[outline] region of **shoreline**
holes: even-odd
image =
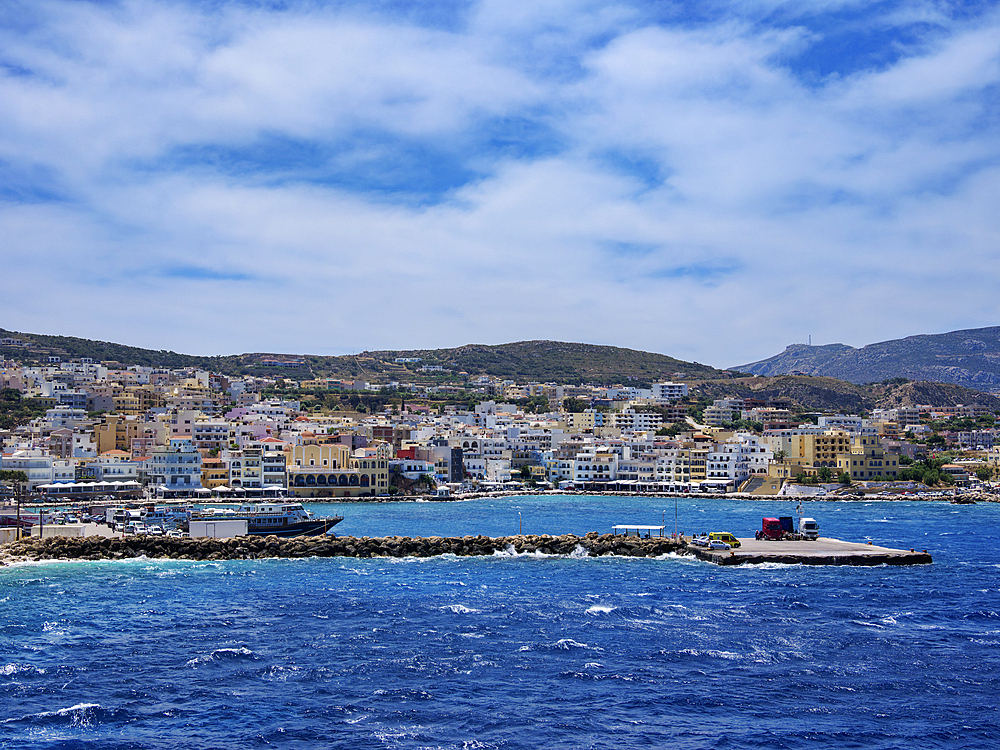
[[[560,490],[536,490],[527,489],[466,493],[447,496],[425,495],[397,495],[393,496],[326,498],[289,496],[287,500],[304,504],[361,504],[407,502],[449,503],[488,498],[586,496],[669,498],[688,499],[726,499],[752,501],[826,502],[949,502],[959,499],[964,501],[956,504],[1000,503],[1000,492],[968,491],[958,495],[951,494],[921,497],[896,493],[886,494],[873,493],[860,495],[848,494],[803,495],[760,495],[748,493],[703,493]],[[118,503],[94,502],[93,505],[227,505],[239,505],[248,499],[219,499],[180,498],[171,500],[138,500]],[[54,500],[41,503],[30,501],[22,502],[22,509],[43,507],[77,507],[88,504],[80,499],[68,500]]]

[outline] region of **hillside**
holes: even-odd
[[[841,344],[820,346],[790,345],[784,352],[768,359],[732,368],[759,375],[778,375],[799,373],[833,377],[853,383],[872,383],[900,377],[916,381],[951,383],[982,391],[1000,389],[1000,326],[956,331],[942,334],[921,335],[871,344],[859,349]]]
[[[513,380],[566,383],[620,383],[643,384],[670,377],[727,378],[729,373],[696,363],[685,362],[665,355],[609,346],[547,341],[533,341],[496,345],[468,345],[451,349],[364,352],[358,355],[332,356],[263,353],[202,357],[79,338],[23,333],[0,329],[0,338],[21,339],[28,346],[0,346],[0,355],[26,362],[45,363],[48,356],[58,356],[65,360],[88,357],[95,361],[165,368],[198,368],[233,376],[246,375],[281,375],[299,380],[320,377],[362,379],[377,382],[404,379],[411,382],[461,382],[460,371],[472,376],[487,375]],[[438,365],[452,372],[432,375],[418,372],[422,365]],[[393,362],[400,357],[421,359],[421,363],[405,365]]]
[[[664,355],[616,347],[551,341],[525,341],[492,346],[482,345],[468,345],[451,349],[369,352],[371,357],[390,362],[397,358],[421,357],[421,364],[437,365],[474,375],[482,374],[522,381],[573,383],[623,383],[631,381],[647,383],[666,378],[713,378],[728,377],[728,373],[705,365],[683,361]]]
[[[946,406],[977,404],[1000,410],[1000,398],[957,385],[926,382],[887,383],[867,385],[859,385],[828,377],[790,376],[744,378],[723,382],[704,381],[696,384],[698,393],[712,399],[733,396],[771,400],[787,399],[792,410],[807,411],[827,411],[845,413],[869,412],[876,408],[889,408],[927,404]]]
[[[58,356],[64,359],[90,358],[97,362],[108,361],[131,365],[177,369],[189,367],[219,371],[240,367],[240,358],[235,356],[204,357],[180,354],[165,350],[151,350],[108,342],[80,338],[16,332],[0,328],[0,338],[13,338],[22,340],[27,346],[0,346],[0,355],[13,359],[44,362],[48,356]]]

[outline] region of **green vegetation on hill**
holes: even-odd
[[[6,357],[27,362],[45,363],[48,356],[58,356],[64,360],[84,358],[90,358],[97,362],[118,362],[126,366],[135,365],[158,368],[180,369],[190,367],[221,372],[241,365],[240,358],[235,356],[205,357],[180,354],[165,350],[151,350],[108,342],[72,337],[21,333],[0,329],[0,338],[15,338],[24,341],[27,347],[0,346],[0,353]]]
[[[391,363],[395,358],[421,357],[421,365],[439,365],[455,371],[462,371],[471,375],[489,375],[523,382],[527,381],[569,383],[627,384],[641,386],[672,377],[720,378],[729,377],[729,373],[701,364],[683,361],[664,355],[617,347],[550,341],[526,341],[499,345],[468,345],[451,349],[368,352],[369,357]]]
[[[616,347],[548,341],[534,341],[497,345],[470,345],[449,349],[429,350],[364,352],[358,355],[332,356],[253,353],[238,355],[203,357],[71,337],[27,334],[0,329],[0,337],[22,338],[30,347],[1,347],[0,355],[27,362],[44,363],[49,355],[65,359],[90,358],[95,361],[171,369],[198,368],[233,376],[249,374],[287,377],[299,380],[326,377],[384,382],[391,380],[444,384],[465,382],[459,371],[471,376],[487,375],[519,381],[570,383],[623,383],[640,386],[673,376],[706,378],[729,377],[729,373],[704,365],[686,362],[663,355]],[[441,365],[451,373],[418,373],[421,365]],[[421,363],[410,366],[394,362],[397,357],[421,357]],[[273,360],[302,364],[296,367],[284,367]]]
[[[20,392],[11,388],[0,389],[0,429],[8,430],[18,426],[26,424],[35,418],[44,415],[47,407],[32,398],[23,398]]]

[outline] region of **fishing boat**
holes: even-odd
[[[299,503],[278,500],[278,502],[247,503],[235,509],[214,508],[193,512],[192,520],[209,521],[247,520],[247,534],[252,535],[287,537],[302,536],[318,536],[328,534],[335,525],[343,520],[342,516],[316,518]]]

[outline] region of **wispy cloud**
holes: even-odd
[[[259,280],[255,276],[241,272],[211,269],[194,266],[173,266],[164,268],[161,272],[162,277],[200,281],[252,281]]]
[[[67,333],[200,353],[265,348],[331,352],[538,338],[607,341],[722,365],[764,358],[810,331],[815,340],[862,344],[895,336],[996,323],[1000,224],[995,211],[1000,181],[1000,13],[995,2],[964,4],[798,0],[697,3],[487,0],[430,4],[236,0],[222,3],[44,0],[6,4],[0,11],[0,242],[9,273],[0,278],[0,308],[8,328]],[[120,305],[176,311],[121,322],[87,302],[111,286]],[[230,311],[256,305],[273,311],[252,332]],[[732,322],[707,336],[704,322],[715,315]],[[974,312],[953,302],[958,297],[978,300]],[[338,304],[321,316],[315,303],[333,299]]]

